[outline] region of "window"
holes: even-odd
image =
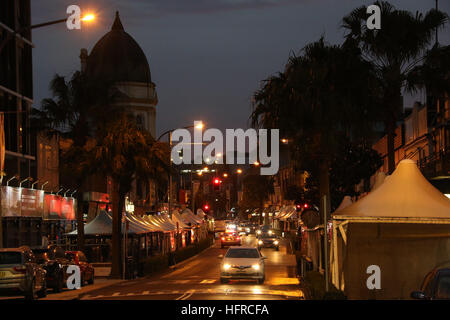
[[[227,258],[261,258],[257,249],[229,249],[226,255]]]
[[[0,265],[9,264],[18,264],[22,263],[22,254],[19,252],[0,252]]]

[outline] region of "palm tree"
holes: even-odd
[[[289,137],[294,157],[304,169],[318,164],[319,170],[319,181],[320,197],[326,196],[327,201],[326,210],[328,216],[330,211],[330,190],[329,183],[330,165],[332,157],[339,145],[339,137],[343,135],[357,137],[366,135],[373,108],[373,102],[377,99],[371,98],[375,93],[371,67],[353,50],[327,45],[323,39],[308,45],[303,50],[302,55],[290,57],[284,72],[268,79],[265,84],[254,96],[254,108],[251,118],[254,126],[262,126],[268,128],[280,128],[282,136]],[[321,202],[321,211],[324,212],[325,207]]]
[[[112,242],[112,266],[111,277],[121,277],[121,234],[122,214],[124,207],[126,194],[131,190],[132,182],[138,178],[147,180],[151,179],[162,182],[167,177],[168,167],[168,154],[163,144],[158,142],[145,130],[138,127],[133,116],[125,112],[114,117],[116,118],[98,131],[94,141],[85,145],[81,161],[78,166],[85,174],[101,173],[112,178],[112,197],[113,219]]]
[[[104,108],[111,109],[110,104],[114,92],[111,88],[111,84],[105,80],[88,78],[82,73],[77,71],[72,76],[70,80],[66,80],[65,77],[56,74],[50,84],[50,88],[53,98],[48,98],[42,100],[40,109],[34,108],[31,115],[31,123],[32,127],[35,132],[43,132],[50,136],[57,135],[71,142],[70,148],[61,154],[61,172],[70,172],[74,180],[74,185],[81,186],[86,176],[76,169],[80,152],[90,138],[95,134],[96,124],[105,122],[103,117],[105,116]],[[77,224],[78,228],[77,239],[78,246],[82,250],[84,246],[83,212],[80,206],[77,211]],[[78,205],[81,206],[81,198],[79,197]],[[79,191],[78,195],[82,195]]]
[[[347,32],[344,45],[350,47],[358,47],[361,51],[364,58],[374,64],[382,91],[382,102],[380,106],[381,116],[385,124],[385,129],[387,133],[388,151],[388,163],[389,173],[393,172],[395,168],[394,143],[396,123],[402,113],[402,94],[409,72],[422,61],[423,55],[433,39],[435,31],[445,25],[449,17],[444,13],[435,9],[431,9],[424,15],[418,12],[414,15],[410,12],[397,9],[386,1],[378,1],[374,3],[381,8],[381,30],[368,30],[366,23],[368,17],[365,6],[354,9],[351,13],[344,17],[342,26]]]

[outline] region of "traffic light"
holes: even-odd
[[[300,204],[296,204],[296,211],[299,212],[302,210],[302,205]]]
[[[205,204],[203,207],[203,211],[206,212],[208,212],[210,208],[208,204]]]
[[[218,178],[214,178],[213,182],[214,190],[214,191],[218,191],[220,190],[220,186],[222,182],[223,181]]]

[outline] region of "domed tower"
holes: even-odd
[[[124,29],[117,11],[115,19],[110,31],[103,36],[95,45],[89,55],[86,49],[81,49],[80,57],[81,69],[87,76],[98,77],[112,82],[118,91],[114,97],[113,103],[130,111],[136,118],[138,125],[145,129],[155,138],[155,131],[156,107],[158,100],[154,84],[151,80],[150,68],[146,56],[139,45]],[[156,194],[155,182],[138,179],[132,183],[132,189],[129,195],[129,200],[133,202],[137,213],[143,213],[150,210],[150,206],[155,202]],[[111,195],[111,190],[110,178],[98,177],[101,182],[90,185],[89,190],[101,192],[106,192]]]
[[[116,14],[115,19],[110,31],[99,40],[88,55],[85,49],[81,49],[81,70],[89,76],[100,77],[106,80],[114,82],[116,87],[121,93],[115,99],[114,103],[124,107],[131,111],[136,117],[137,123],[148,131],[155,137],[155,125],[156,113],[155,108],[158,101],[154,83],[151,80],[150,68],[146,57],[143,51],[137,42],[125,31],[120,19],[118,11]]]

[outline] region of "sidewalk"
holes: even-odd
[[[79,299],[80,295],[85,294],[92,291],[106,287],[119,283],[127,281],[128,280],[117,279],[113,279],[99,278],[101,279],[96,279],[94,285],[88,285],[84,286],[77,290],[70,290],[66,289],[60,293],[53,293],[49,292],[46,298],[43,298],[39,300],[75,300]]]

